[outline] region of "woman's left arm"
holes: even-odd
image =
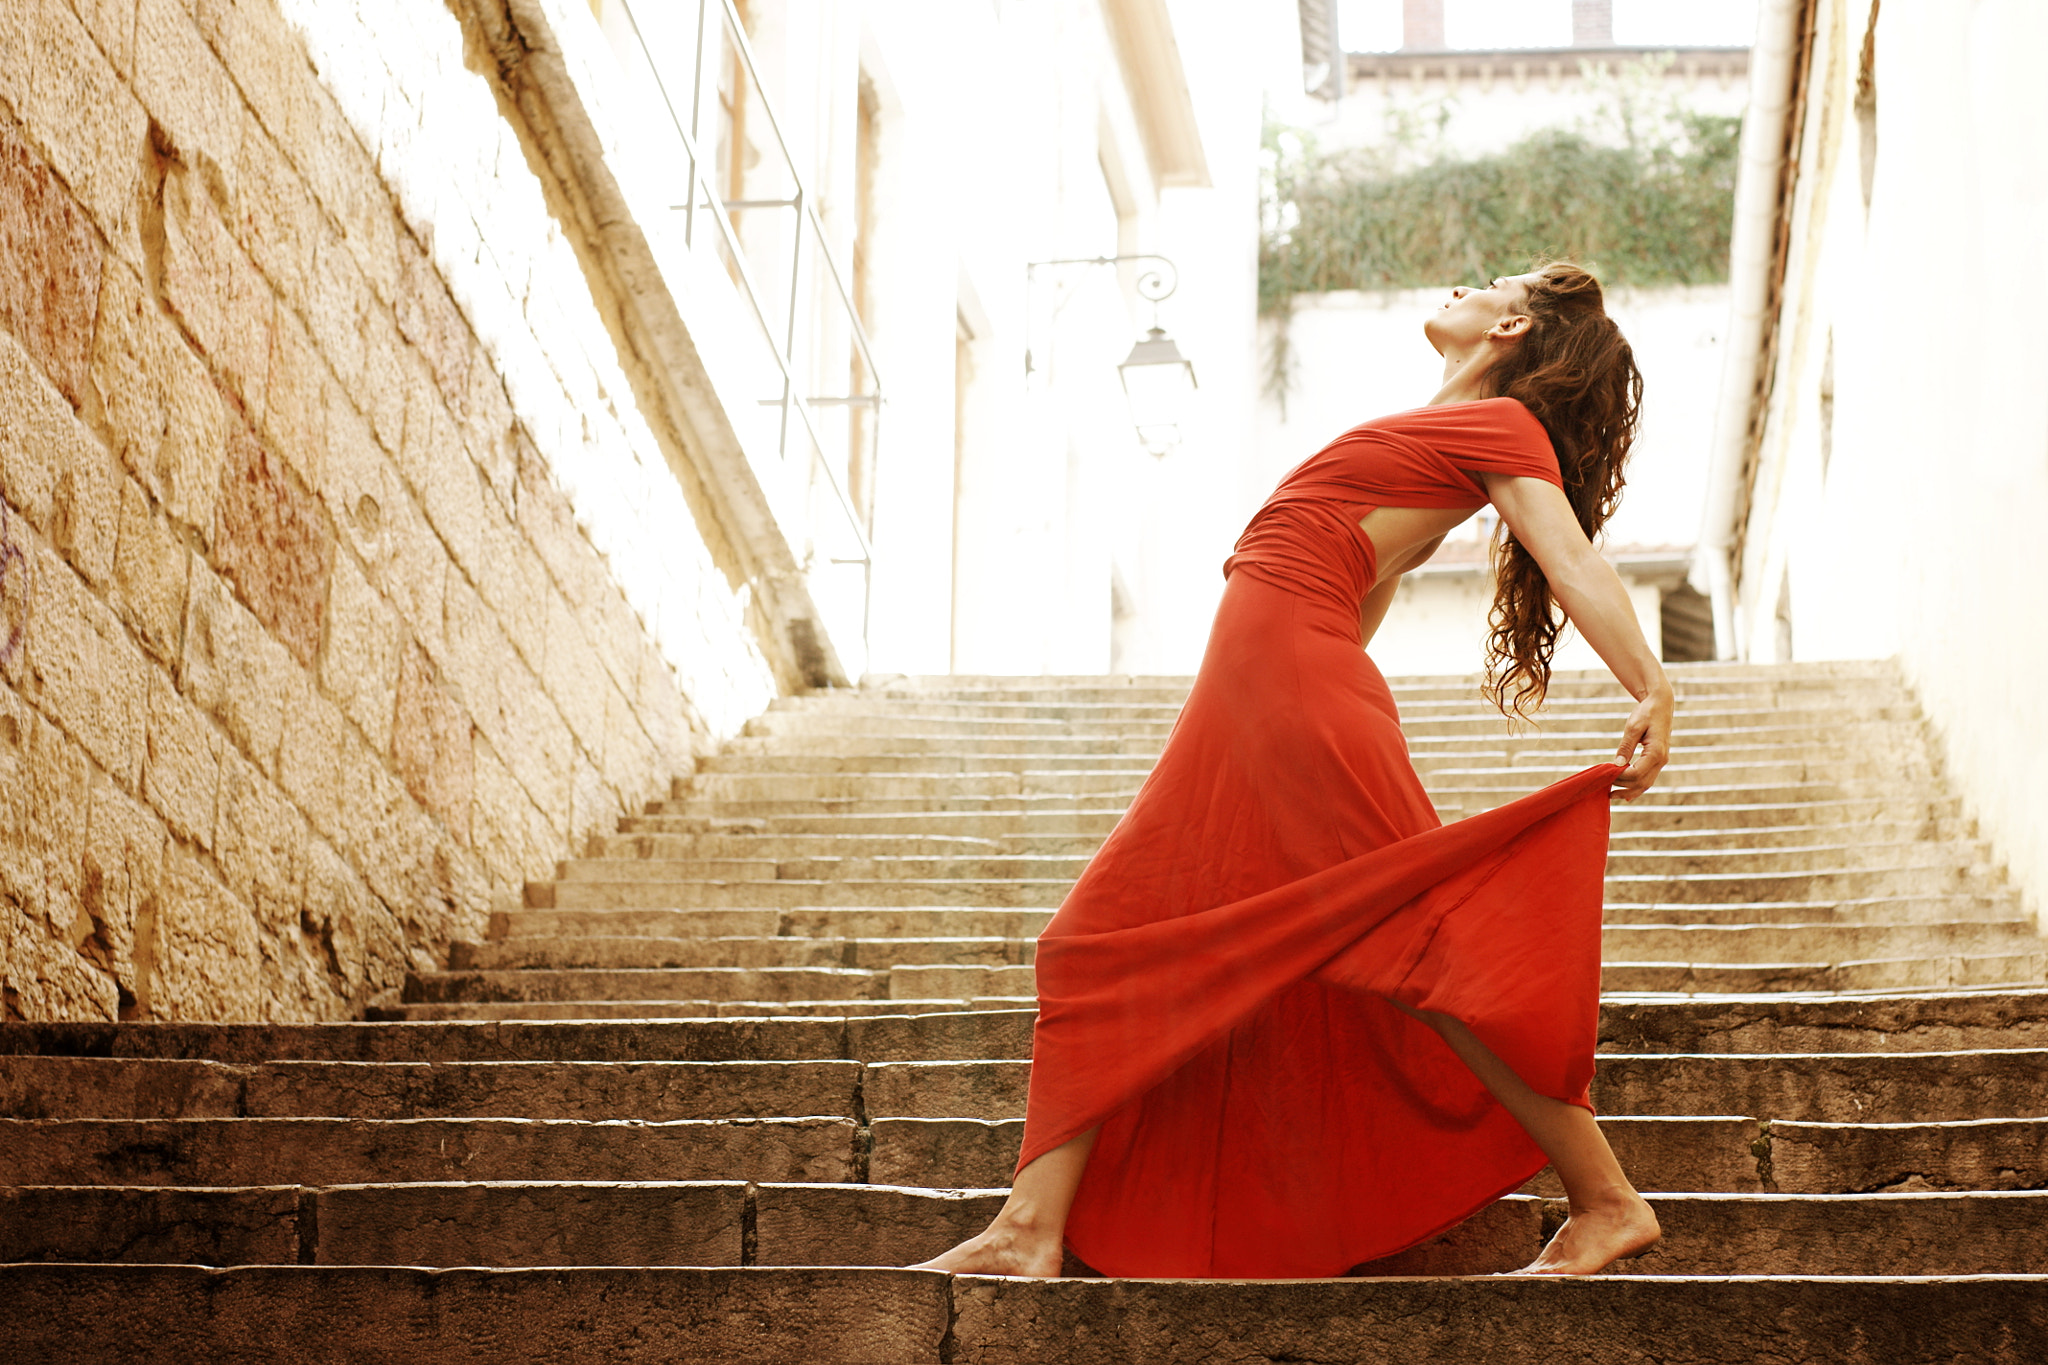
[[[1661,665],[1640,629],[1632,603],[1616,572],[1590,545],[1561,489],[1546,480],[1522,476],[1482,475],[1488,495],[1509,529],[1542,569],[1553,596],[1572,623],[1638,703],[1625,726],[1618,755],[1628,767],[1615,784],[1616,793],[1629,801],[1650,787],[1669,758],[1674,693]]]

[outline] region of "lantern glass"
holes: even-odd
[[[1141,443],[1156,456],[1180,443],[1179,425],[1186,415],[1197,383],[1193,366],[1161,328],[1155,327],[1136,343],[1119,370]]]

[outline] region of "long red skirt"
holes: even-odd
[[[1068,1246],[1094,1269],[1118,1276],[1327,1277],[1429,1238],[1524,1182],[1546,1164],[1540,1151],[1434,1032],[1387,1002],[1457,1017],[1537,1091],[1587,1107],[1596,1037],[1601,905],[1612,766],[1602,764],[1505,807],[1443,826],[1409,761],[1390,690],[1360,647],[1356,616],[1238,570],[1229,580],[1199,675],[1156,768],[1038,942],[1039,1007],[1025,1141],[1019,1167],[1098,1123],[1102,1126],[1068,1223]]]

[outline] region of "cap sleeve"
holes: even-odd
[[[1536,477],[1562,487],[1558,460],[1546,430],[1530,410],[1517,399],[1503,397],[1424,410],[1441,416],[1428,438],[1430,445],[1453,466],[1462,471]]]

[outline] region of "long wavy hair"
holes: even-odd
[[[1588,540],[1594,538],[1616,509],[1625,482],[1624,467],[1637,433],[1643,383],[1629,344],[1605,311],[1601,286],[1589,272],[1571,262],[1555,261],[1540,266],[1526,292],[1530,326],[1492,373],[1496,394],[1520,400],[1545,427],[1558,457],[1565,493]],[[1503,523],[1492,548],[1497,587],[1489,618],[1484,694],[1505,714],[1521,718],[1544,700],[1551,675],[1551,660],[1564,622],[1540,566]]]

